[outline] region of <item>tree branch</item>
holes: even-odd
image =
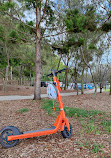
[[[6,37],[0,35],[0,37],[4,38],[6,40],[12,40],[16,42],[18,41],[16,38]],[[29,40],[21,38],[20,39],[21,41],[26,42],[31,42],[32,44],[33,40]]]
[[[35,27],[33,27],[27,24],[20,19],[18,19],[18,18],[13,16],[7,12],[4,12],[13,19],[14,19],[20,22],[26,26],[32,29],[33,29],[33,30],[36,34]]]
[[[44,17],[45,12],[46,10],[47,0],[46,0],[45,5],[43,10],[43,14],[39,22],[37,27],[39,28],[40,24]]]
[[[86,61],[82,50],[82,47],[80,47],[80,51],[83,58],[83,60],[86,65],[90,70],[90,71],[92,78],[94,84],[95,84],[95,80],[93,75],[92,70],[90,66]]]

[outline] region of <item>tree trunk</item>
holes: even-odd
[[[78,89],[77,78],[78,74],[77,73],[77,69],[75,65],[74,75],[75,79],[74,78],[75,84],[75,89],[77,92],[77,96],[78,94]]]
[[[97,86],[95,82],[94,83],[95,90],[94,94],[96,95],[97,91]]]
[[[102,83],[100,83],[100,93],[102,93]]]
[[[33,71],[33,80],[32,84],[34,87],[35,80],[35,76]]]
[[[69,58],[68,58],[66,66],[65,77],[65,85],[64,89],[65,91],[68,86],[68,70]]]
[[[9,70],[9,65],[7,65],[6,69],[5,78],[6,82],[8,82],[8,78]]]
[[[30,87],[32,84],[32,80],[31,69],[30,70]]]
[[[6,73],[6,77],[5,75],[6,83],[8,81],[9,73],[9,65],[10,67],[9,58],[9,54],[7,48],[6,42],[5,41],[5,46],[7,58],[7,62]]]
[[[20,67],[20,80],[19,84],[22,85],[22,64]]]
[[[41,12],[40,7],[39,9],[36,5],[36,44],[35,48],[36,58],[36,63],[35,61],[36,69],[35,80],[34,95],[34,99],[36,100],[40,100],[41,98],[41,41],[40,43],[41,37],[41,32],[39,23],[40,21],[41,16]],[[36,3],[37,5],[37,0]]]
[[[62,56],[61,56],[58,63],[57,70],[58,71],[60,65],[61,59]]]
[[[75,88],[78,96],[78,87],[77,80],[75,80]]]
[[[85,84],[85,89],[87,89],[87,73],[86,71],[86,75]]]
[[[66,66],[65,77],[65,85],[64,90],[66,90],[67,86],[67,78],[68,70],[68,66]]]
[[[6,82],[4,77],[3,79],[3,92],[7,91],[6,90]]]
[[[11,81],[11,85],[12,83],[12,78],[13,80],[12,75],[12,65],[11,68],[10,75]]]
[[[83,88],[84,80],[84,68],[83,66],[82,74],[81,78],[82,76],[81,81],[81,94],[84,94],[84,86]]]
[[[26,84],[26,76],[24,76],[24,87]]]
[[[111,73],[110,76],[110,93],[109,93],[111,96]]]

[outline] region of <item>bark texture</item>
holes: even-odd
[[[81,83],[81,94],[84,94],[84,85],[83,87],[84,81],[84,66],[82,70]]]
[[[40,100],[41,98],[41,41],[40,43],[41,37],[41,32],[39,23],[41,18],[41,12],[40,7],[36,6],[36,45],[35,47],[36,59],[35,63],[36,67],[36,71],[35,82],[34,97],[35,100]]]
[[[111,96],[111,73],[110,76],[110,93],[109,93]]]

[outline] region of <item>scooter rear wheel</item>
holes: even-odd
[[[7,126],[9,127],[5,127],[5,128],[1,130],[2,132],[0,136],[0,141],[1,145],[5,148],[10,148],[16,145],[19,141],[20,140],[15,140],[9,141],[8,142],[7,137],[13,135],[17,135],[21,134],[21,133],[17,127],[13,126]]]
[[[64,129],[65,130],[61,131],[61,133],[64,139],[65,138],[70,138],[72,135],[72,127],[70,123],[69,122],[70,127],[70,131],[69,132],[65,123]]]

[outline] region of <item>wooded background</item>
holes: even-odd
[[[68,83],[75,83],[75,87],[77,90],[77,83],[81,81],[81,90],[83,94],[83,83],[93,82],[95,86],[95,92],[97,88],[97,82],[100,86],[100,90],[102,93],[102,87],[109,81],[111,85],[111,0],[58,0],[53,1],[47,0],[1,0],[0,2],[0,77],[4,85],[11,84],[27,85],[27,81],[29,81],[30,85],[34,85],[35,88],[34,93],[34,99],[40,99],[41,89],[40,91],[41,81],[47,81],[46,74],[51,72],[52,69],[59,69],[66,68],[66,72],[60,75],[59,76],[60,81],[65,84],[65,90],[67,87]],[[111,93],[111,87],[110,89],[110,95]]]

